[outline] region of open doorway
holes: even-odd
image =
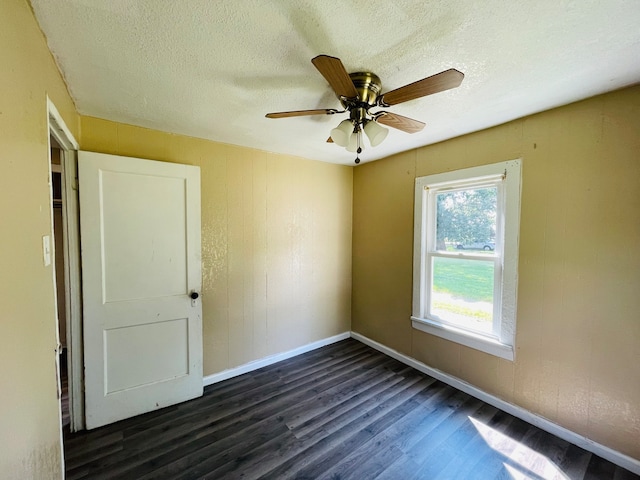
[[[54,278],[56,289],[58,343],[57,358],[61,402],[61,441],[63,431],[75,431],[84,429],[83,360],[82,345],[80,251],[77,177],[77,151],[79,146],[52,102],[48,99],[48,112],[52,219]]]
[[[68,356],[66,314],[67,281],[65,277],[65,267],[64,242],[65,238],[63,221],[64,201],[62,193],[63,189],[63,169],[62,165],[63,149],[54,137],[50,135],[50,160],[52,193],[54,254],[53,264],[55,274],[58,327],[58,370],[60,385],[60,398],[62,427],[63,431],[68,431],[70,427],[69,403]]]

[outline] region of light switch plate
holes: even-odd
[[[51,263],[51,249],[50,236],[46,235],[42,237],[43,249],[43,254],[44,266],[49,266]]]

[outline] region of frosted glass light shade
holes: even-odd
[[[380,125],[374,121],[370,121],[365,125],[364,130],[370,142],[372,147],[374,147],[378,145],[385,139],[388,134],[388,130]]]
[[[350,120],[343,120],[336,128],[332,129],[330,134],[332,139],[334,143],[342,147],[346,147],[349,143],[349,141],[352,136],[353,126]]]
[[[347,146],[346,145],[346,150],[350,152],[356,152],[358,147],[358,138],[361,134],[360,130],[357,133],[353,133],[349,139],[349,142]],[[360,148],[363,149],[362,141],[360,141]]]

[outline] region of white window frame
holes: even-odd
[[[515,348],[518,252],[521,190],[521,159],[509,161],[416,178],[415,185],[413,288],[412,324],[413,328],[511,361],[515,360]],[[451,324],[429,313],[429,296],[432,278],[431,266],[433,257],[460,257],[494,262],[493,332],[489,335]],[[493,186],[498,187],[495,249],[493,255],[436,251],[435,244],[436,196],[439,192],[480,187]]]

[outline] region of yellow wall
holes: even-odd
[[[201,168],[202,214],[204,373],[208,375],[270,355],[282,352],[350,330],[351,303],[351,244],[352,168],[274,154],[131,126],[89,117],[81,117],[81,148],[85,150],[196,165]]]
[[[633,87],[525,118],[501,126],[357,167],[354,174],[353,330],[547,418],[578,433],[640,460],[640,87]],[[511,362],[411,329],[413,215],[413,187],[415,177],[512,159],[523,157],[523,185],[521,219],[516,349],[516,362]]]
[[[637,459],[640,452],[640,262],[640,86],[609,94],[484,131],[352,169],[147,130],[87,117],[79,118],[26,0],[0,1],[0,164],[0,213],[2,244],[0,251],[0,338],[4,339],[0,354],[0,475],[3,479],[60,478],[60,437],[55,372],[55,316],[52,266],[44,267],[41,260],[42,236],[52,234],[45,95],[52,99],[73,133],[87,150],[201,165],[202,179],[205,375],[348,330],[352,302],[354,330]],[[518,157],[524,158],[517,347],[516,362],[507,362],[410,329],[412,248],[413,181],[418,176]],[[353,254],[351,250],[351,206],[353,182]],[[352,260],[354,281],[350,292]]]
[[[52,235],[51,205],[48,182],[49,160],[46,95],[52,99],[75,136],[78,132],[78,119],[74,106],[28,5],[24,0],[2,0],[0,6],[0,134],[0,231],[1,238],[0,259],[0,337],[2,341],[0,353],[0,476],[4,479],[59,478],[61,474],[60,430],[55,367],[55,347],[56,343],[53,274],[53,265],[45,267],[42,260],[42,235]]]

